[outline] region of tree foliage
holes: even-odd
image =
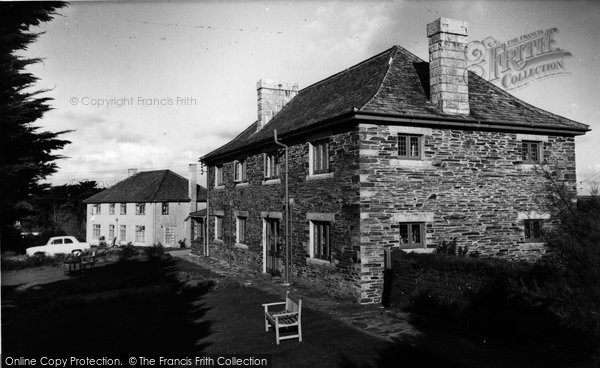
[[[27,67],[40,61],[40,58],[27,58],[22,56],[28,45],[37,40],[41,33],[33,33],[30,29],[54,18],[56,10],[65,6],[65,2],[1,2],[0,7],[0,220],[2,243],[10,239],[10,234],[14,233],[13,223],[30,213],[30,206],[26,204],[34,194],[45,187],[39,182],[57,170],[55,161],[63,156],[54,153],[70,142],[58,137],[66,131],[57,132],[41,131],[39,127],[32,125],[52,108],[48,105],[52,98],[41,96],[46,90],[35,90],[35,83],[39,79],[27,71]]]

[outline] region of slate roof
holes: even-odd
[[[189,180],[177,174],[170,170],[157,170],[137,173],[98,193],[84,200],[84,203],[121,203],[144,202],[189,202],[190,198],[188,192]],[[206,202],[206,189],[197,184],[197,202]]]
[[[267,125],[256,133],[256,121],[231,141],[201,158],[207,160],[215,159],[254,145],[273,141],[273,130],[277,129],[279,137],[315,127],[325,122],[356,114],[432,120],[462,122],[469,125],[485,123],[489,125],[502,127],[511,126],[528,127],[533,130],[542,128],[560,131],[567,131],[571,134],[583,134],[589,130],[589,126],[551,113],[526,103],[513,96],[473,73],[469,73],[469,92],[470,116],[461,116],[445,114],[429,102],[429,64],[400,46],[393,47],[356,65],[301,90]]]

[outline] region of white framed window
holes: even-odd
[[[400,248],[426,248],[425,233],[425,223],[421,222],[404,222],[398,224],[399,228],[400,242]]]
[[[164,241],[166,245],[171,245],[175,244],[175,226],[165,226],[165,236]]]
[[[138,242],[144,242],[145,240],[145,226],[141,225],[136,225],[135,230],[136,228],[135,235],[135,241]]]
[[[120,214],[122,215],[126,215],[127,213],[127,204],[125,203],[121,203],[120,206]]]
[[[329,146],[328,141],[324,140],[311,143],[310,144],[309,160],[310,172],[311,175],[328,173],[330,172],[329,157]]]
[[[114,203],[110,203],[109,206],[109,215],[114,215],[115,213],[115,205]]]
[[[323,260],[330,261],[331,255],[331,222],[327,221],[322,221],[310,220],[310,257]]]
[[[136,203],[135,205],[136,211],[136,215],[145,215],[145,203]]]
[[[542,146],[541,142],[535,141],[522,141],[522,159],[523,163],[529,164],[540,163],[542,155],[541,146]]]
[[[246,232],[247,218],[245,217],[237,217],[236,224],[236,243],[241,244],[246,244]]]
[[[422,136],[416,135],[402,134],[398,134],[398,157],[404,159],[413,159],[417,160],[422,158],[421,152],[422,146]]]
[[[217,240],[223,240],[223,216],[215,216],[215,230],[214,239]]]
[[[95,239],[99,239],[101,235],[101,225],[99,224],[93,224],[93,238]]]
[[[119,228],[120,235],[120,241],[126,241],[127,230],[126,225],[120,225],[120,230]]]
[[[215,166],[215,186],[219,186],[223,185],[223,166],[221,165],[217,166]]]
[[[246,170],[246,161],[244,160],[240,160],[238,161],[234,161],[234,181],[237,182],[245,182],[247,181]]]
[[[162,215],[168,215],[169,213],[169,203],[167,202],[163,202],[161,206],[161,209]]]
[[[93,204],[92,207],[92,214],[95,215],[101,214],[101,204]]]
[[[107,240],[112,241],[115,237],[115,226],[114,224],[110,224],[109,227],[109,239]]]
[[[277,151],[265,154],[265,160],[264,175],[265,179],[274,179],[279,177],[279,155]]]

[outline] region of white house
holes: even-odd
[[[168,247],[179,247],[182,243],[189,247],[193,238],[193,220],[189,217],[190,213],[206,208],[206,189],[197,184],[197,167],[193,163],[190,167],[190,181],[170,170],[160,170],[135,173],[135,170],[130,170],[130,176],[109,188],[83,201],[87,206],[86,241],[92,244],[98,244],[102,236],[108,244],[126,244],[130,242],[137,246],[150,246],[159,243]]]

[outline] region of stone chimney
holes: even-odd
[[[127,176],[130,177],[136,174],[137,174],[137,169],[135,168],[130,168],[129,167]]]
[[[427,36],[429,40],[429,54],[430,96],[431,102],[439,109],[445,113],[457,115],[469,115],[468,84],[466,49],[468,41],[467,22],[445,18],[440,18],[427,25]]]
[[[263,128],[271,119],[276,114],[294,97],[298,94],[298,83],[284,82],[278,82],[266,79],[260,79],[257,83],[258,105],[258,118],[257,131]]]
[[[190,174],[188,191],[190,199],[190,212],[194,212],[197,211],[197,164],[189,164],[189,170]]]

